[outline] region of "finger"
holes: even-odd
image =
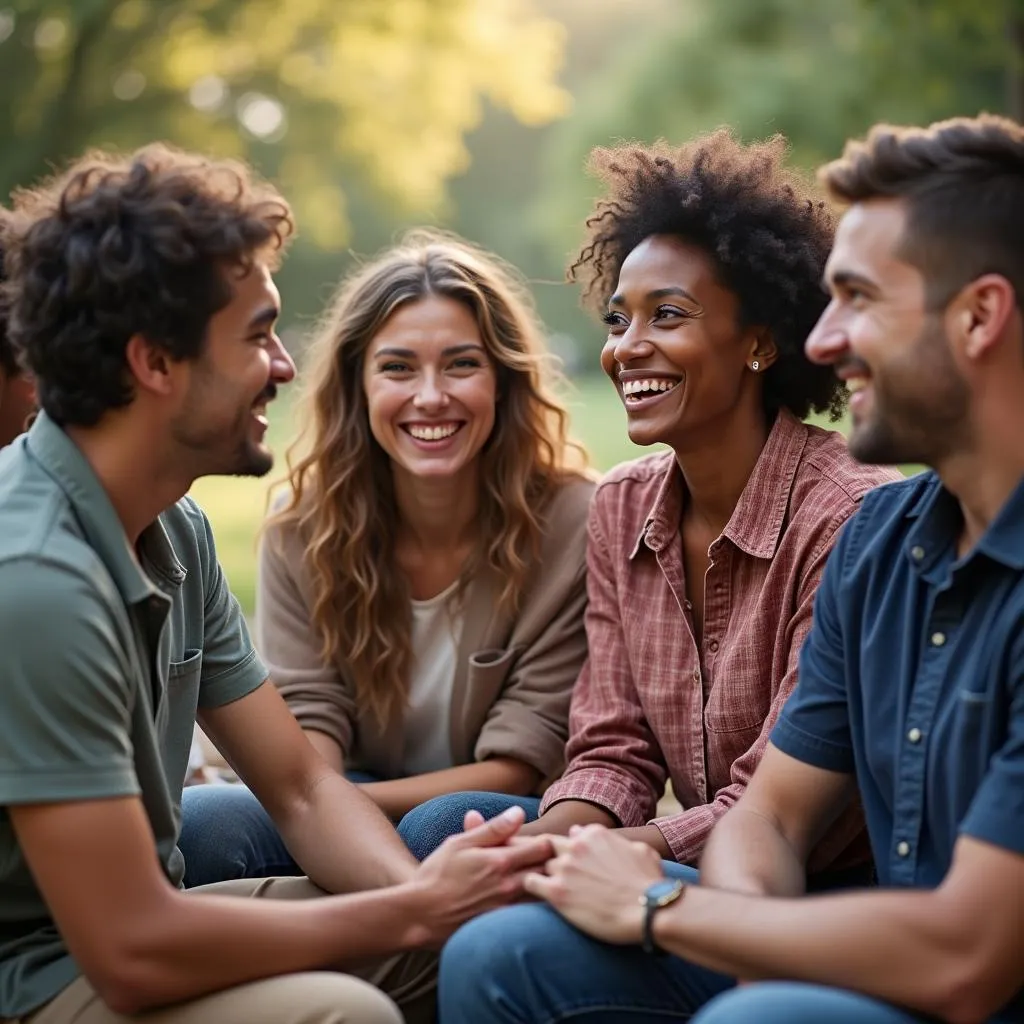
[[[502,845],[518,832],[525,820],[526,813],[521,807],[515,806],[507,809],[495,817],[451,838],[448,842],[459,847],[485,847]]]
[[[558,883],[547,875],[531,872],[523,876],[522,887],[524,892],[535,898],[551,902],[558,890]]]
[[[550,839],[553,850],[556,855],[561,855],[569,853],[577,848],[573,840],[567,836],[553,835],[548,837]]]
[[[554,852],[549,837],[541,836],[522,840],[513,845],[507,846],[503,852],[504,862],[509,871],[519,871],[525,868],[542,865],[552,858]]]
[[[464,816],[463,831],[469,831],[480,826],[485,823],[485,819],[479,811],[473,810],[468,810]]]

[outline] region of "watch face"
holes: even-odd
[[[680,880],[662,879],[648,887],[645,892],[645,896],[648,903],[657,905],[674,898],[682,887]]]

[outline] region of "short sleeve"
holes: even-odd
[[[857,512],[841,531],[839,539],[828,559],[814,602],[812,624],[800,653],[797,683],[793,693],[785,705],[771,734],[771,743],[786,754],[810,765],[833,772],[850,773],[854,772],[854,759],[849,716],[847,667],[841,598],[845,585],[843,565],[861,513]]]
[[[268,677],[268,671],[256,652],[238,601],[233,594],[217,557],[213,534],[206,516],[195,507],[200,521],[196,526],[203,577],[203,652],[199,702],[200,708],[218,707],[238,699],[257,689]]]
[[[0,656],[3,660],[3,713],[0,717],[0,805],[94,799],[136,795],[141,791],[134,771],[130,726],[135,694],[127,622],[120,620],[96,582],[70,568],[34,558],[22,558],[0,564]]]

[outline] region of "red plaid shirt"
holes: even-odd
[[[566,771],[546,792],[541,811],[564,799],[582,799],[607,809],[625,828],[649,823],[669,777],[683,813],[654,819],[678,862],[695,863],[716,820],[738,799],[761,757],[778,714],[795,683],[799,650],[811,624],[814,594],[837,533],[870,488],[900,477],[894,470],[861,465],[849,455],[842,435],[806,425],[784,412],[778,416],[754,470],[722,535],[710,546],[702,642],[698,650],[685,590],[680,524],[685,498],[683,478],[672,453],[658,453],[615,468],[601,483],[594,498],[589,521],[587,634],[590,653],[573,693]],[[849,808],[811,857],[810,871],[862,864],[869,856],[858,806]]]

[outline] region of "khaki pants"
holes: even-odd
[[[395,956],[354,967],[351,974],[327,971],[277,976],[245,984],[170,1007],[132,1016],[115,1013],[102,1002],[86,980],[80,977],[42,1008],[19,1020],[20,1024],[218,1024],[403,1024],[428,1024],[436,1019],[436,954],[423,951]],[[323,896],[323,892],[306,878],[275,878],[230,881],[192,889],[189,895],[214,894],[282,899],[302,899]]]

